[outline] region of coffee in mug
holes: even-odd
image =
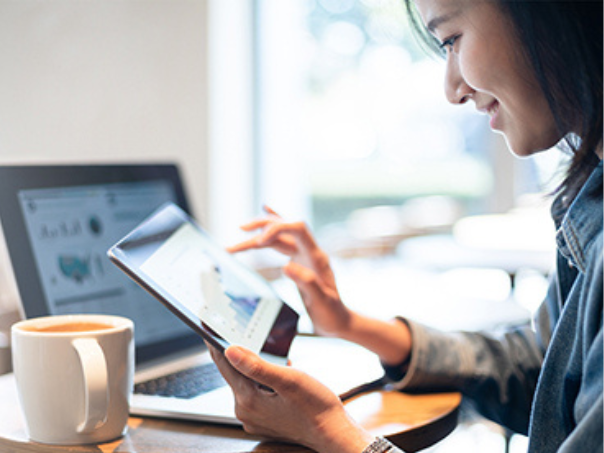
[[[125,433],[129,412],[129,402],[133,385],[134,363],[133,322],[125,317],[105,315],[63,315],[31,319],[16,323],[11,329],[13,366],[20,401],[30,439],[34,441],[52,444],[81,444],[105,442],[119,437]]]
[[[88,332],[108,329],[114,326],[106,324],[89,322],[69,322],[60,324],[24,326],[23,329],[28,331],[37,332],[45,332],[49,333],[58,332]]]

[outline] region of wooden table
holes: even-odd
[[[80,446],[54,446],[30,442],[27,437],[24,421],[18,401],[14,376],[9,374],[0,377],[0,452],[20,453],[25,452],[55,453],[59,452],[98,453],[202,453],[206,452],[219,453],[243,452],[280,453],[309,452],[307,448],[295,445],[267,441],[246,433],[240,427],[213,424],[152,418],[131,417],[128,424],[128,432],[123,438],[104,444]],[[458,393],[411,395],[395,391],[375,391],[350,399],[346,404],[348,411],[363,426],[375,434],[384,435],[407,451],[412,452],[425,448],[441,440],[455,428],[461,397]],[[356,366],[363,361],[363,353],[347,345],[345,354],[340,348],[338,356],[342,363],[351,361],[345,357],[349,353],[355,355]],[[310,348],[292,348],[292,362],[297,363],[304,362]],[[325,367],[317,360],[316,348],[312,362],[317,370]],[[329,352],[328,346],[322,343],[321,352]],[[317,340],[303,339],[301,343]]]

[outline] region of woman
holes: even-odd
[[[474,401],[484,415],[516,431],[529,435],[530,452],[565,451],[602,451],[602,122],[602,2],[487,0],[406,0],[413,21],[429,46],[436,44],[446,57],[446,96],[452,104],[475,103],[477,109],[489,115],[491,127],[504,135],[512,152],[519,156],[529,156],[562,142],[573,154],[572,163],[551,210],[557,226],[558,261],[548,294],[535,320],[535,330],[527,327],[510,331],[499,337],[475,333],[441,333],[403,318],[387,322],[368,318],[348,309],[340,299],[328,259],[302,223],[286,223],[273,214],[244,226],[245,230],[263,229],[258,236],[232,248],[233,252],[254,248],[272,247],[292,258],[283,271],[296,282],[317,332],[354,341],[379,355],[388,375],[404,390],[458,390]],[[222,355],[214,353],[217,364],[235,392],[238,415],[249,432],[299,443],[321,452],[399,452],[384,439],[375,439],[350,419],[337,397],[315,380],[294,369],[268,364],[243,348],[231,347]]]

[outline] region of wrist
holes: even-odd
[[[402,363],[410,358],[412,338],[410,329],[407,323],[398,318],[389,321],[374,318],[350,311],[346,324],[346,329],[341,331],[337,336],[342,339],[356,343],[377,354],[383,363],[392,365]]]
[[[347,307],[342,303],[340,308],[339,306],[336,317],[338,321],[327,326],[315,324],[315,330],[317,334],[324,336],[338,338],[351,341],[354,336],[354,326],[356,323],[355,319],[358,315],[352,310]]]
[[[412,334],[409,325],[405,319],[400,317],[396,317],[387,323],[393,328],[393,332],[396,332],[392,338],[390,344],[396,346],[388,351],[388,354],[384,353],[380,354],[380,361],[386,366],[396,366],[400,368],[404,367],[406,372],[410,364],[412,352]]]
[[[375,436],[364,429],[354,421],[350,417],[345,411],[342,418],[336,417],[330,419],[330,423],[322,424],[315,438],[318,442],[314,445],[307,445],[315,450],[322,453],[358,453],[362,451],[375,440]],[[331,424],[335,418],[336,422]]]
[[[366,449],[375,442],[375,436],[365,431],[353,434],[349,432],[339,438],[341,442],[337,442],[336,445],[332,445],[333,448],[329,450],[329,453],[368,453],[370,452]]]
[[[340,329],[337,334],[337,337],[348,341],[357,342],[360,333],[359,328],[363,326],[363,321],[364,317],[358,313],[346,307],[344,313],[342,317],[345,320],[342,324]]]

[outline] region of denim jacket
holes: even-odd
[[[603,335],[602,331],[603,279],[602,224],[603,212],[602,189],[602,162],[600,162],[571,205],[566,209],[560,196],[552,205],[552,214],[557,227],[558,262],[545,300],[536,315],[534,325],[517,327],[499,334],[475,332],[444,333],[405,319],[412,331],[413,343],[410,363],[404,367],[387,367],[386,372],[404,391],[451,390],[460,391],[471,400],[483,415],[515,431],[529,436],[529,452],[603,452]]]

